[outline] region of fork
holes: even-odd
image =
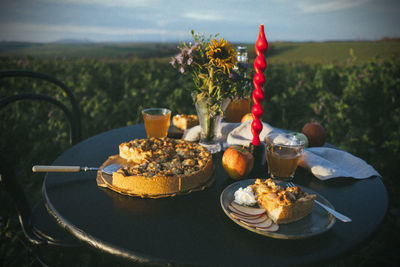
[[[321,206],[323,208],[335,217],[343,222],[351,222],[352,220],[348,217],[328,207],[315,199],[314,202]],[[297,186],[293,183],[288,181],[287,186],[292,187]]]

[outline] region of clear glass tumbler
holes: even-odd
[[[169,109],[163,108],[150,108],[142,110],[143,120],[144,118],[144,123],[147,135],[148,138],[152,137],[159,138],[164,138],[168,135],[168,131],[170,124],[171,115],[171,111]]]
[[[271,178],[272,178],[284,181],[289,181],[293,179],[296,170],[304,147],[305,142],[299,139],[295,136],[287,133],[278,133],[274,132],[267,135],[265,140],[266,142],[266,155],[268,167],[268,172]]]

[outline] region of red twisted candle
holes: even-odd
[[[260,140],[259,135],[263,127],[262,123],[260,119],[263,114],[263,109],[261,103],[264,98],[264,93],[262,87],[265,82],[265,78],[263,72],[265,69],[267,64],[263,54],[268,48],[268,44],[265,36],[264,29],[264,25],[260,25],[258,38],[255,45],[255,49],[257,56],[254,63],[255,74],[253,78],[253,82],[254,88],[252,95],[253,102],[254,104],[252,108],[252,115],[253,121],[251,125],[251,130],[253,137],[252,144],[256,146],[260,144]]]

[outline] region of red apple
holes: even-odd
[[[308,141],[310,147],[314,147],[323,146],[326,140],[326,136],[325,131],[323,127],[320,123],[316,122],[309,122],[311,123],[306,123],[302,129],[302,133],[307,136]]]
[[[228,148],[224,153],[222,159],[222,164],[225,170],[232,179],[239,180],[247,177],[253,168],[254,162],[254,158],[252,154],[244,148],[237,145],[235,145]]]

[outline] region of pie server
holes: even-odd
[[[121,164],[111,164],[102,169],[101,168],[91,167],[71,166],[58,166],[40,165],[36,165],[32,167],[32,171],[35,172],[80,172],[97,171],[101,170],[104,174],[105,173],[109,175],[112,175],[112,173],[117,171],[121,168]]]

